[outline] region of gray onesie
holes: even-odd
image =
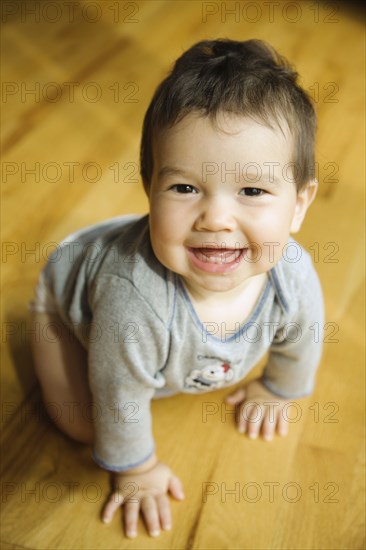
[[[276,395],[288,399],[308,396],[313,392],[316,372],[322,353],[324,314],[322,290],[309,254],[291,237],[287,244],[291,254],[284,256],[268,273],[268,280],[247,322],[237,326],[236,332],[220,331],[215,323],[202,324],[179,276],[162,265],[153,254],[149,235],[149,214],[117,217],[86,228],[65,238],[51,255],[43,271],[61,317],[72,329],[87,351],[90,386],[93,396],[96,439],[93,449],[94,460],[103,468],[113,471],[122,471],[146,461],[155,449],[152,431],[150,408],[151,399],[181,393],[203,393],[230,386],[245,378],[252,368],[269,352],[262,378],[264,385]]]

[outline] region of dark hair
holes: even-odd
[[[274,123],[282,130],[283,121],[287,125],[293,140],[294,147],[292,160],[295,170],[292,174],[299,192],[314,176],[314,156],[316,125],[316,115],[311,99],[298,83],[298,74],[283,56],[279,55],[270,45],[263,41],[255,39],[244,41],[236,41],[228,39],[202,40],[195,44],[178,58],[171,72],[158,86],[145,115],[142,132],[140,155],[140,171],[145,191],[148,195],[153,169],[153,140],[159,131],[173,126],[191,112],[195,111],[215,122],[218,114],[225,112],[249,117],[272,128]]]

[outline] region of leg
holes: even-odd
[[[87,368],[87,352],[57,314],[51,313],[31,311],[32,323],[39,323],[40,342],[32,337],[32,349],[36,373],[42,389],[43,399],[47,410],[55,424],[65,433],[72,438],[83,443],[92,443],[94,439],[93,423],[87,418],[93,411],[85,406],[92,403],[92,397],[88,383]],[[59,418],[53,419],[55,410],[51,404],[57,404],[57,410],[61,412]]]

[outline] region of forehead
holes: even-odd
[[[262,166],[266,163],[287,163],[291,161],[293,141],[287,125],[283,124],[281,130],[276,124],[271,128],[263,123],[258,122],[250,118],[227,113],[218,114],[217,123],[208,118],[192,112],[171,128],[160,131],[153,142],[154,168],[161,169],[165,164],[182,166],[187,164],[194,165],[207,161],[223,162],[256,163]]]

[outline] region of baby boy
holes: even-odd
[[[285,436],[288,425],[281,411],[289,401],[313,393],[316,371],[321,358],[324,315],[322,291],[309,255],[290,235],[299,231],[308,208],[316,196],[318,183],[314,177],[314,149],[316,118],[310,99],[297,82],[297,72],[267,44],[259,40],[237,41],[222,39],[196,43],[177,60],[171,74],[158,86],[145,116],[141,144],[141,176],[150,206],[148,215],[122,216],[85,228],[63,239],[41,271],[35,299],[30,305],[34,321],[52,329],[58,337],[32,343],[35,365],[46,407],[53,401],[63,412],[56,421],[59,428],[75,439],[92,444],[94,460],[112,475],[114,489],[103,511],[103,520],[108,523],[119,506],[123,506],[127,536],[136,536],[140,510],[152,537],[172,527],[168,491],[176,499],[184,498],[181,480],[158,459],[152,434],[150,400],[183,392],[194,394],[228,387],[242,381],[268,351],[268,358],[262,376],[240,387],[225,400],[237,408],[237,431],[271,440],[275,431]],[[93,422],[88,422],[77,407],[70,422],[68,403],[89,404],[93,411]],[[126,482],[136,483],[137,491],[129,499]]]

